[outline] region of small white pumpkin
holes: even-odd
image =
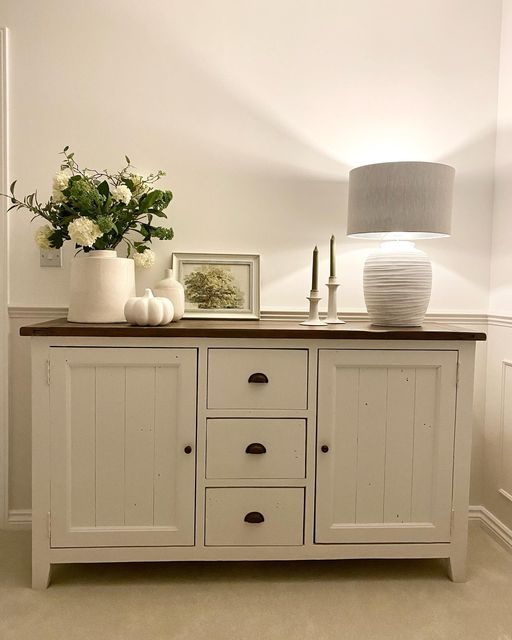
[[[129,323],[141,326],[152,326],[165,325],[171,322],[173,318],[174,312],[173,304],[169,299],[160,297],[154,297],[151,289],[147,288],[143,297],[130,297],[124,306],[124,312],[126,319]]]

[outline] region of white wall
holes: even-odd
[[[345,237],[347,171],[355,165],[382,160],[416,159],[449,162],[457,168],[453,238],[424,243],[435,262],[432,310],[486,310],[487,306],[499,30],[500,0],[341,0],[147,0],[90,0],[81,3],[62,0],[3,0],[0,21],[10,26],[12,53],[12,177],[18,177],[20,194],[36,188],[45,196],[62,147],[70,143],[82,163],[116,168],[127,152],[142,172],[158,166],[168,170],[167,184],[177,196],[170,210],[177,240],[158,245],[158,268],[140,278],[140,286],[155,283],[173,250],[248,251],[262,253],[262,308],[304,308],[310,252],[316,242],[323,251],[324,276],[327,268],[327,242],[332,232],[338,235],[345,308],[364,309],[360,277],[367,243]],[[60,271],[40,269],[28,217],[22,213],[11,227],[11,303],[15,305],[66,305],[70,246],[66,252],[66,267]]]
[[[503,9],[500,75],[497,123],[495,191],[493,221],[491,286],[490,291],[490,316],[504,316],[493,321],[503,326],[490,326],[488,337],[487,381],[487,406],[484,437],[485,445],[484,472],[484,505],[503,522],[512,529],[512,368],[505,363],[512,363],[512,141],[512,0],[504,0]]]
[[[488,299],[501,0],[241,0],[90,0],[81,3],[62,0],[2,0],[0,22],[11,28],[11,168],[21,194],[36,188],[46,196],[63,145],[70,144],[83,164],[116,168],[126,152],[141,172],[160,167],[168,171],[166,185],[176,193],[170,211],[177,240],[157,245],[158,265],[152,272],[139,275],[139,288],[155,283],[173,251],[259,252],[262,256],[262,308],[267,309],[304,309],[311,248],[317,242],[323,253],[323,272],[326,276],[328,237],[337,234],[344,310],[362,310],[362,264],[370,243],[344,238],[348,171],[351,167],[373,161],[410,159],[448,162],[457,168],[452,238],[421,243],[434,261],[434,286],[431,311],[486,312]],[[22,213],[11,219],[10,304],[16,306],[66,306],[71,247],[66,248],[64,269],[40,269],[32,237],[35,228]],[[21,407],[11,424],[14,435],[12,507],[28,507],[28,427]],[[25,391],[14,389],[11,393],[18,399]]]

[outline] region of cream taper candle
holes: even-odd
[[[331,278],[336,276],[336,254],[335,237],[336,236],[332,235],[330,241],[330,276]]]

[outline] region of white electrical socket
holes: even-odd
[[[52,248],[48,249],[40,249],[40,267],[62,267],[62,253],[60,248]]]

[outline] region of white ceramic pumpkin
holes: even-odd
[[[173,304],[169,299],[160,297],[154,297],[152,290],[147,288],[143,297],[132,297],[125,303],[124,312],[126,319],[129,323],[141,326],[152,326],[165,325],[171,322],[173,318],[174,312]]]

